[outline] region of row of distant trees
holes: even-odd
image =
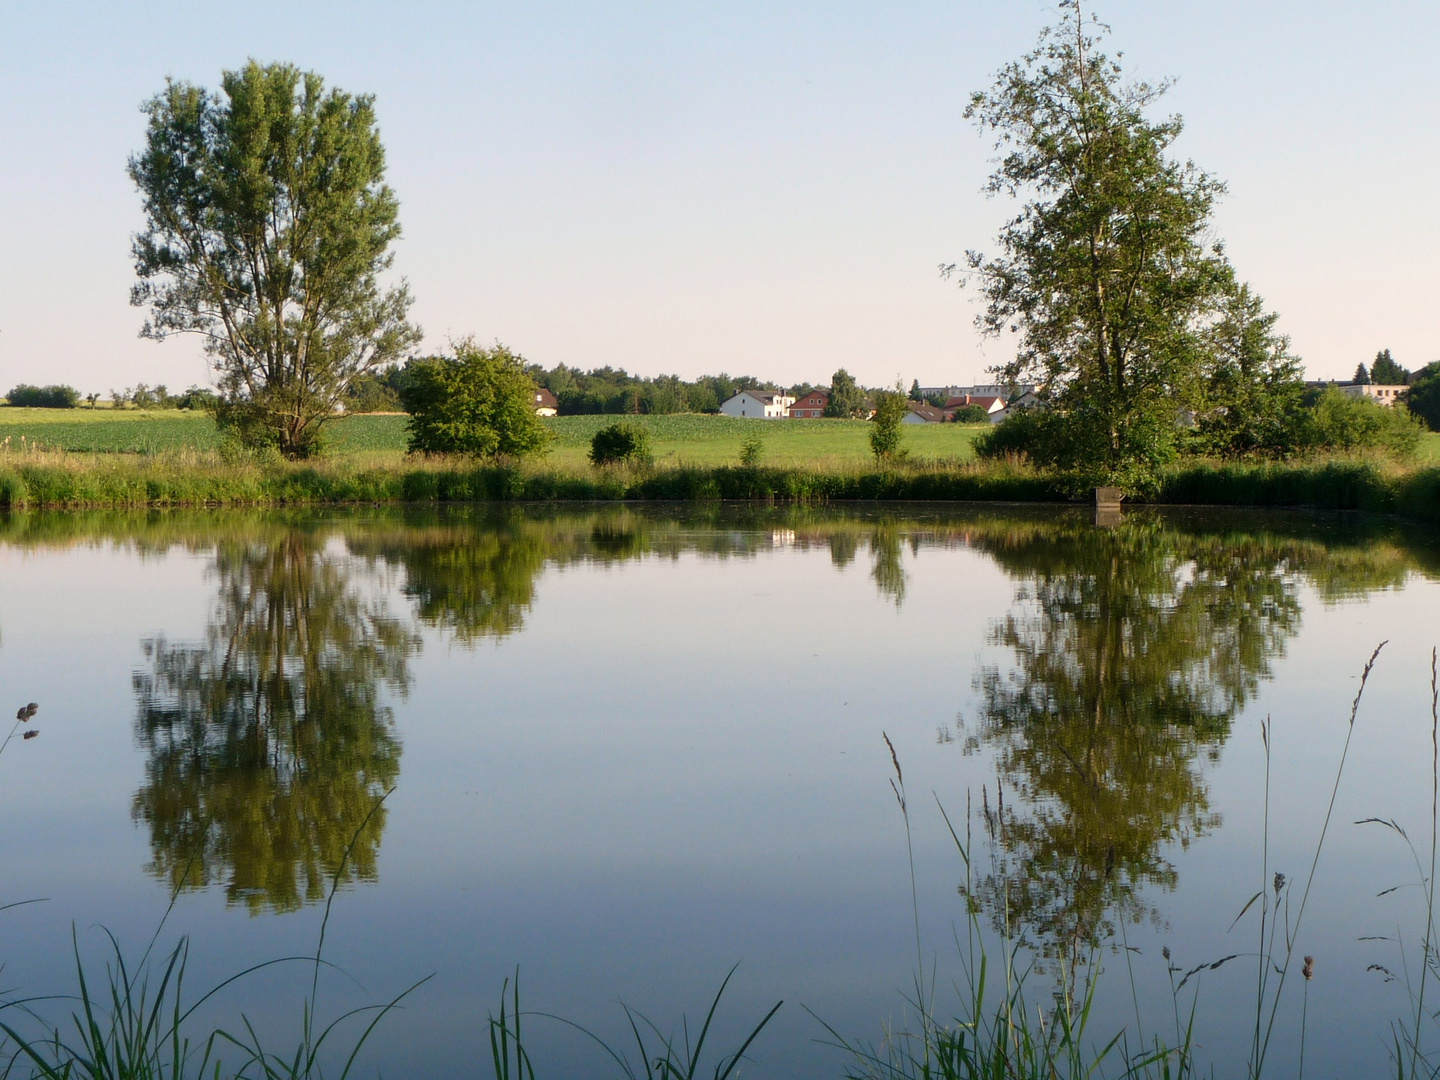
[[[219,399],[213,390],[193,385],[181,394],[171,394],[165,384],[149,385],[141,383],[122,390],[112,390],[105,396],[113,408],[213,410]],[[80,407],[82,403],[93,410],[102,399],[102,395],[94,392],[83,395],[71,385],[55,384],[41,387],[22,383],[11,389],[5,397],[9,405],[18,407],[67,409]]]
[[[521,360],[523,370],[536,386],[550,391],[555,397],[560,415],[718,413],[721,403],[743,390],[780,390],[799,397],[818,389],[826,391],[831,397],[830,415],[839,417],[866,416],[873,407],[874,396],[881,388],[863,389],[843,367],[835,372],[829,385],[806,382],[786,385],[748,375],[734,376],[723,373],[686,380],[677,375],[641,376],[608,365],[587,371],[560,364],[551,369]],[[403,407],[403,389],[409,379],[412,365],[427,362],[414,360],[359,375],[349,385],[344,403],[349,412],[400,411]]]

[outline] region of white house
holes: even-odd
[[[749,418],[779,419],[787,417],[790,406],[794,404],[795,398],[780,391],[760,390],[743,390],[721,404],[720,409],[721,414],[734,417]]]

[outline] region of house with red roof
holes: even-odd
[[[829,394],[824,391],[816,390],[802,396],[790,406],[788,414],[790,418],[821,418],[828,403]]]

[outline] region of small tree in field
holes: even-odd
[[[250,445],[275,445],[287,457],[303,457],[317,449],[320,431],[357,375],[396,360],[420,340],[420,331],[405,320],[412,300],[404,284],[385,289],[378,276],[392,265],[391,244],[400,236],[397,199],[383,181],[385,161],[371,98],[326,89],[320,76],[281,63],[263,66],[252,61],[241,70],[223,73],[220,94],[175,81],[143,107],[149,121],[145,148],[129,161],[129,174],[143,197],[145,228],[132,243],[139,282],[132,291],[131,303],[151,309],[141,335],[159,340],[178,333],[201,334],[218,375],[217,419]]]
[[[500,344],[485,350],[466,340],[454,345],[454,356],[413,361],[406,366],[400,392],[401,404],[410,416],[407,424],[410,452],[522,457],[543,451],[551,435],[536,413],[536,386],[524,369],[524,360]]]
[[[875,392],[875,412],[871,422],[870,443],[876,459],[883,462],[896,458],[901,453],[902,421],[908,410],[907,399],[901,382],[893,390],[883,389]]]

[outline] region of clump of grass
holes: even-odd
[[[546,1013],[530,1014],[558,1022],[587,1036],[628,1080],[699,1080],[712,1021],[738,964],[721,981],[692,1045],[687,1017],[681,1016],[681,1036],[667,1035],[644,1014],[622,1004],[639,1058],[633,1063],[622,1049],[616,1049],[591,1031],[563,1018]],[[518,969],[514,981],[508,1019],[506,995],[512,985],[508,978],[502,988],[499,1013],[489,1016],[489,1038],[495,1080],[536,1080],[533,1064],[522,1037]],[[726,1080],[735,1073],[748,1050],[784,1003],[779,1000],[754,1027],[736,1050],[713,1059],[712,1080]]]
[[[385,1004],[347,1011],[321,1027],[318,1020],[319,976],[332,904],[357,841],[389,793],[375,803],[351,839],[332,878],[314,956],[286,956],[257,963],[217,984],[192,1002],[185,1001],[184,984],[191,943],[183,936],[170,953],[158,962],[151,961],[153,949],[178,898],[178,889],[138,963],[131,969],[118,940],[106,929],[111,952],[101,981],[94,979],[82,956],[77,935],[72,928],[78,1007],[69,1020],[75,1034],[66,1036],[58,1025],[47,1025],[36,1010],[41,998],[0,1001],[0,1010],[14,1010],[36,1021],[44,1033],[35,1037],[0,1019],[0,1030],[14,1047],[0,1077],[20,1076],[19,1063],[25,1063],[33,1080],[322,1080],[325,1060],[341,1061],[335,1080],[346,1080],[379,1022],[427,979],[419,981]],[[282,1056],[269,1051],[243,1014],[240,1032],[218,1027],[193,1039],[187,1028],[196,1011],[231,985],[262,969],[295,962],[312,965],[311,987],[302,1005],[301,1036],[293,1052]],[[347,1022],[369,1019],[347,1046],[332,1050]],[[227,1051],[237,1063],[227,1067],[221,1057]]]

